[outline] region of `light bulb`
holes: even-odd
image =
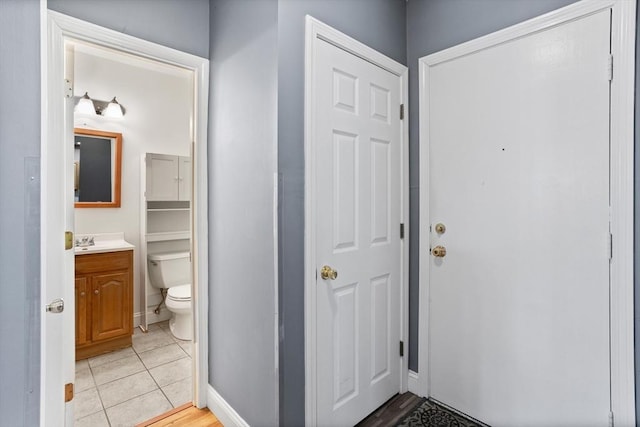
[[[102,115],[106,117],[113,118],[122,118],[123,116],[123,112],[121,107],[119,103],[117,101],[115,96],[110,103],[107,106],[103,112]]]
[[[87,92],[85,92],[84,96],[80,98],[77,104],[74,109],[75,113],[86,115],[91,115],[95,116],[96,112],[94,104],[90,97],[89,97]]]

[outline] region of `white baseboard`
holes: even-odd
[[[152,309],[147,312],[147,324],[151,324],[161,322],[167,320],[171,318],[171,312],[163,307],[160,314],[155,314]],[[133,327],[136,328],[141,324],[142,312],[135,312],[133,319]]]
[[[220,421],[225,427],[249,427],[249,424],[234,410],[210,384],[208,384],[207,391],[207,406],[211,411]]]
[[[161,314],[155,314],[152,309],[147,312],[147,322],[149,325],[151,324],[160,322],[168,320],[171,318],[171,312],[167,309],[163,307],[160,313]]]
[[[408,374],[408,391],[412,393],[422,397],[421,394],[419,386],[418,378],[419,374],[409,369]]]

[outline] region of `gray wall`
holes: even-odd
[[[0,197],[5,201],[0,206],[0,291],[12,304],[5,304],[0,312],[0,410],[3,425],[22,426],[38,426],[40,399],[40,204],[40,2],[36,0],[0,0],[0,94],[11,102],[0,102]],[[49,7],[61,12],[155,42],[207,57],[209,36],[209,0],[189,0],[189,8],[184,8],[185,2],[178,0],[153,1],[149,0],[122,1],[50,0]]]
[[[277,53],[277,0],[216,0],[211,3],[211,66],[209,170],[210,293],[209,317],[210,345],[209,349],[210,383],[237,412],[252,426],[277,426],[278,381],[276,367],[276,303],[274,216],[274,178],[277,171]]]
[[[279,292],[280,322],[280,409],[281,425],[299,426],[304,424],[304,134],[304,16],[308,14],[376,49],[399,62],[406,64],[405,0],[280,0],[278,12],[278,170],[281,178],[279,232],[280,287]]]
[[[0,402],[1,424],[17,426],[37,425],[39,421],[40,366],[40,312],[39,308],[40,288],[40,232],[40,179],[40,78],[39,1],[0,0],[0,93],[7,102],[0,102],[0,196],[3,201],[0,205],[0,290],[7,303],[3,305],[0,314]]]
[[[247,78],[246,85],[273,81],[273,58],[278,56],[278,170],[281,176],[280,255],[280,394],[281,424],[301,425],[304,419],[303,252],[304,224],[303,85],[303,15],[308,13],[403,63],[410,65],[411,229],[417,231],[418,205],[417,58],[499,29],[572,2],[567,0],[410,0],[406,6],[406,34],[411,35],[405,39],[405,6],[403,0],[280,0],[277,9],[277,32],[278,52],[266,52],[268,73]],[[11,103],[0,103],[0,197],[13,203],[2,203],[0,210],[0,290],[18,303],[5,306],[0,312],[0,341],[4,350],[0,352],[0,384],[22,384],[19,388],[0,387],[0,412],[8,425],[36,425],[39,414],[39,176],[40,146],[39,5],[37,0],[0,0],[0,91]],[[209,55],[209,22],[212,24],[211,40],[231,30],[215,16],[217,7],[230,7],[231,0],[211,1],[211,17],[208,0],[111,0],[49,0],[49,8],[132,35],[205,57]],[[211,380],[248,421],[255,421],[256,413],[240,401],[251,388],[254,379],[242,373],[235,385],[223,371],[231,362],[210,360]],[[411,235],[411,331],[410,366],[417,371],[417,235]],[[241,304],[225,319],[209,319],[248,328],[246,305]],[[263,36],[273,39],[273,1],[249,3],[264,9],[269,28],[263,28]],[[211,164],[220,165],[225,160],[212,158],[220,154],[242,165],[245,160],[226,146],[211,154]],[[246,143],[245,136],[218,141],[212,125],[223,119],[212,109],[210,126],[215,144]],[[264,93],[255,114],[276,114],[267,107],[273,104],[273,93]],[[237,297],[244,296],[249,300],[260,298],[261,292],[255,287],[243,286]],[[227,46],[212,46],[212,53],[226,52],[225,56],[232,57],[230,45],[243,46],[243,42],[227,40]],[[267,422],[273,419],[273,395],[266,391],[256,402],[267,400]],[[215,340],[226,333],[213,326],[211,332],[212,358],[218,357]],[[214,189],[233,174],[227,170],[228,175],[211,173],[210,184]],[[219,96],[221,76],[212,72],[212,100]],[[272,351],[268,344],[259,340],[257,344],[245,350],[259,357],[264,348]],[[246,103],[225,105],[240,115],[250,107]],[[237,215],[245,215],[253,206],[254,199],[238,208]],[[636,206],[640,210],[640,176],[636,176]],[[266,122],[255,126],[270,135],[274,130]],[[262,30],[249,28],[245,37],[252,37]],[[245,224],[244,233],[252,234],[259,231]],[[256,340],[256,336],[248,331],[246,341]],[[225,185],[242,190],[233,180]],[[266,385],[272,379],[259,377],[259,382]],[[253,16],[253,9],[242,12],[243,16]],[[636,153],[636,167],[640,167],[639,149]],[[636,254],[640,249],[640,239],[636,239]],[[210,232],[222,231],[219,225]],[[211,212],[217,212],[212,200]],[[259,168],[261,177],[268,173]],[[266,377],[274,370],[265,369]]]
[[[48,0],[48,8],[104,27],[196,55],[207,58],[209,53],[209,0],[52,0]]]
[[[411,370],[418,372],[418,328],[419,232],[419,127],[418,102],[419,98],[418,73],[418,58],[504,28],[569,4],[576,0],[427,0],[409,0],[407,6],[407,59],[409,64],[410,122],[410,230],[410,327],[409,366]]]

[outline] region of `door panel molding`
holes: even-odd
[[[327,42],[341,49],[381,68],[397,76],[400,84],[400,102],[408,105],[408,69],[404,66],[346,35],[307,15],[305,29],[305,220],[305,356],[305,425],[315,425],[317,418],[316,340],[316,233],[316,170],[314,146],[316,88],[313,83],[315,74],[317,43]],[[408,260],[409,240],[406,236],[401,242],[401,254],[400,337],[406,343],[408,339]],[[401,120],[401,162],[400,169],[402,190],[400,212],[401,221],[408,225],[409,206],[408,183],[408,120]],[[408,356],[401,357],[400,376],[401,392],[407,391],[408,373]],[[344,99],[341,108],[350,108],[349,99]],[[384,117],[387,112],[381,111],[379,116]],[[388,114],[394,114],[393,105]],[[390,224],[390,231],[394,230],[394,225]]]
[[[612,11],[611,46],[614,63],[611,87],[611,143],[610,168],[611,174],[610,187],[612,248],[613,254],[610,271],[610,341],[611,377],[611,408],[617,425],[635,425],[634,336],[633,278],[634,274],[633,255],[633,208],[634,186],[633,157],[635,45],[635,1],[615,0],[584,0],[579,2],[505,29],[419,59],[420,103],[420,165],[429,165],[429,78],[430,68],[438,64],[534,33],[607,9]],[[428,330],[429,308],[429,214],[429,174],[425,167],[420,168],[420,245],[419,358],[418,392],[429,397],[429,337]]]

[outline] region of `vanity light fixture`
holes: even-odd
[[[106,117],[115,118],[122,118],[123,116],[123,110],[121,106],[116,99],[116,97],[112,97],[114,98],[109,103],[106,108],[102,111],[102,115]]]
[[[77,101],[74,112],[79,114],[93,116],[99,115],[110,118],[122,118],[126,110],[118,102],[115,97],[109,102],[90,98],[86,92],[82,97],[76,97]]]
[[[75,112],[79,114],[90,115],[95,116],[97,113],[95,106],[92,99],[88,96],[88,92],[87,91],[78,101],[74,109]]]

